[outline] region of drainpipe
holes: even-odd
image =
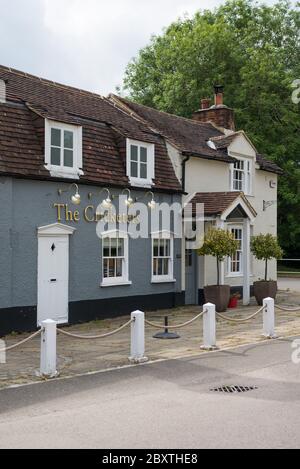
[[[190,157],[191,156],[187,156],[187,157],[183,159],[182,164],[182,189],[184,193],[185,191],[185,179],[186,167],[186,163],[189,161]]]

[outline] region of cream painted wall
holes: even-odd
[[[240,134],[232,143],[228,149],[228,153],[232,156],[250,159],[252,162],[252,195],[247,195],[248,200],[257,212],[257,216],[251,228],[251,234],[270,233],[276,235],[277,231],[277,203],[263,211],[263,200],[268,201],[277,201],[277,175],[259,169],[255,161],[256,155],[256,150],[244,135]],[[185,190],[191,195],[196,192],[206,192],[231,191],[230,182],[230,171],[231,165],[221,162],[217,162],[200,158],[191,157],[186,164],[186,183]],[[205,259],[205,265],[201,267],[199,278],[199,288],[216,282],[216,260],[208,255]],[[252,258],[251,261],[252,270],[251,283],[259,278],[263,278],[264,274],[264,263]],[[225,283],[235,286],[241,286],[243,283],[243,276],[229,277],[227,273],[227,260],[225,263]],[[269,262],[269,277],[273,279],[277,278],[275,261]],[[178,164],[180,153],[173,148],[171,159]],[[269,183],[273,180],[276,184],[276,188],[272,188]],[[206,228],[210,225],[206,222]]]
[[[229,154],[235,155],[233,154],[244,156],[249,156],[255,159],[257,151],[247,138],[242,132],[241,134],[236,137],[231,144],[228,149]]]
[[[197,192],[209,192],[228,191],[229,189],[230,176],[229,165],[223,162],[207,160],[202,158],[191,157],[189,161],[186,164],[186,179],[185,190],[190,194]]]

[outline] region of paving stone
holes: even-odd
[[[64,377],[127,365],[130,352],[130,326],[117,334],[104,339],[92,340],[78,340],[58,334],[57,343],[58,367],[60,376]],[[177,331],[181,339],[169,340],[159,340],[152,337],[158,330],[147,326],[145,340],[146,356],[151,360],[174,358],[190,355],[198,355],[203,353],[200,349],[203,334],[201,318],[190,325]],[[38,337],[18,348],[7,352],[7,364],[0,364],[0,388],[40,380],[37,374],[39,368],[40,352],[40,338]],[[223,348],[265,340],[262,335],[262,313],[247,323],[235,324],[217,319],[217,343],[219,347]],[[163,317],[168,314],[170,325],[185,322],[203,310],[201,306],[189,306],[146,313],[146,318],[154,322],[161,322],[163,331]],[[117,328],[129,319],[126,317],[119,317],[108,320],[96,321],[64,328],[72,333],[91,335],[104,333]],[[285,312],[276,310],[276,333],[280,336],[300,335],[300,312]],[[236,318],[241,318],[249,316],[259,308],[252,299],[250,306],[246,307],[239,305],[237,309],[228,309],[226,315]],[[288,292],[284,291],[279,293],[276,302],[280,304],[291,305],[300,304],[300,293]],[[7,347],[25,338],[29,334],[16,334],[5,337]]]

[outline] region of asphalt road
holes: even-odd
[[[203,355],[198,357],[171,360],[69,379],[48,382],[0,391],[0,448],[169,448],[300,448],[300,366],[291,362],[291,339],[284,339]],[[225,394],[213,393],[209,389],[227,384],[254,385],[259,389],[250,392],[237,394]]]

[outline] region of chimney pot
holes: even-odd
[[[210,106],[210,99],[206,98],[205,98],[201,100],[201,109],[208,109]]]
[[[214,85],[215,99],[215,106],[219,106],[223,105],[223,95],[224,87],[221,85]]]
[[[4,80],[2,79],[0,79],[0,103],[5,103],[6,101],[6,84]]]
[[[229,108],[223,104],[223,86],[219,85],[214,85],[215,99],[215,105],[210,107],[209,106],[209,100],[205,98],[201,100],[201,109],[194,112],[192,118],[196,121],[204,123],[213,123],[217,126],[221,128],[226,129],[235,130],[234,115],[233,109]]]

